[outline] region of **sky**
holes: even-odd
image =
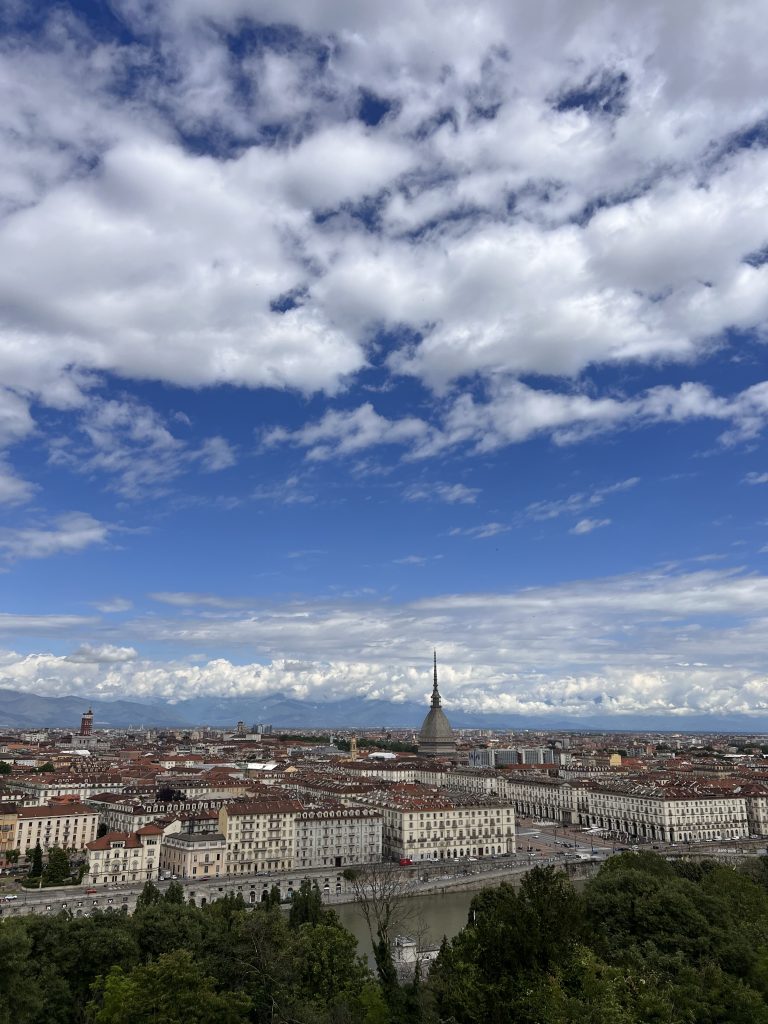
[[[509,722],[633,716],[750,715],[758,727],[768,721],[768,347],[768,96],[765,85],[768,21],[758,0],[470,2],[414,0],[365,5],[344,0],[82,0],[69,4],[7,0],[0,10],[0,600],[0,686],[43,694],[166,700],[282,693],[298,699],[428,701],[435,647],[445,708],[504,715]]]

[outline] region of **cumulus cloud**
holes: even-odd
[[[389,420],[375,411],[369,402],[353,411],[327,411],[321,420],[292,432],[277,427],[267,434],[268,444],[288,443],[306,448],[309,459],[324,460],[384,444],[396,444],[405,448],[409,459],[424,459],[455,448],[483,454],[542,435],[549,436],[555,445],[566,446],[596,435],[624,429],[637,429],[649,425],[709,421],[728,426],[718,437],[723,447],[754,439],[768,423],[768,382],[760,382],[730,397],[717,396],[708,386],[690,381],[677,386],[660,385],[635,396],[595,398],[588,394],[564,393],[535,388],[514,379],[500,377],[489,385],[487,396],[479,399],[469,393],[460,393],[447,404],[441,423],[433,425],[416,418]]]
[[[120,647],[109,645],[94,646],[86,643],[81,645],[76,651],[66,657],[67,661],[79,664],[118,664],[135,660],[138,656],[136,650],[131,647]]]
[[[96,37],[74,13],[51,8],[35,42],[8,23],[3,72],[6,100],[0,126],[8,139],[0,179],[6,219],[0,231],[0,294],[5,312],[0,378],[19,394],[74,402],[84,373],[159,380],[185,386],[233,384],[337,393],[366,363],[376,329],[408,327],[410,341],[392,354],[389,366],[439,389],[476,373],[490,381],[534,373],[573,377],[594,364],[694,360],[720,342],[726,329],[759,327],[768,312],[765,263],[755,258],[768,241],[765,190],[768,155],[747,141],[768,112],[759,67],[766,38],[749,3],[670,6],[658,0],[634,10],[556,3],[537,12],[492,2],[479,11],[465,2],[390,4],[375,13],[329,2],[308,13],[302,4],[196,2],[155,6],[122,0],[117,7],[135,39]],[[376,123],[361,112],[361,96],[378,97],[384,114]],[[238,47],[227,46],[228,35],[250,25],[256,34]],[[255,26],[277,22],[274,42],[260,37]]]
[[[166,418],[129,395],[135,380],[200,390],[225,385],[295,391],[311,411],[263,433],[260,457],[296,450],[312,465],[251,487],[252,500],[290,505],[313,502],[323,462],[350,459],[355,472],[374,472],[365,455],[384,445],[410,461],[488,454],[541,437],[562,448],[618,431],[706,422],[723,446],[755,441],[768,420],[768,381],[729,394],[698,379],[714,353],[764,344],[768,307],[768,161],[764,67],[768,28],[750,0],[605,5],[601,0],[541,5],[395,0],[386,5],[262,0],[114,0],[122,34],[97,33],[65,5],[44,5],[32,37],[24,0],[3,13],[0,128],[0,502],[15,507],[38,492],[15,454],[44,437],[53,466],[102,480],[123,499],[162,495],[183,473],[227,471],[242,455],[219,429],[193,439],[185,413]],[[440,642],[457,667],[445,670],[448,690],[467,707],[579,709],[598,699],[604,708],[760,707],[761,669],[754,660],[729,674],[722,665],[749,661],[755,650],[763,578],[721,577],[620,581],[512,595],[467,595],[400,609],[282,606],[270,615],[206,594],[166,594],[198,644],[255,643],[266,664],[242,667],[222,659],[193,667],[133,660],[108,666],[38,655],[11,662],[21,679],[53,680],[160,694],[283,684],[297,692],[380,692],[396,699],[416,685],[425,637]],[[106,543],[113,528],[85,511],[51,518],[37,512],[24,526],[0,530],[0,547],[7,559],[46,556]],[[528,520],[572,516],[580,533],[607,521],[609,487],[529,506]],[[85,618],[10,616],[3,629],[73,631],[72,647],[141,644],[139,639],[77,633]],[[405,497],[477,506],[477,489],[461,483],[418,484]],[[487,540],[517,525],[488,510],[454,534]],[[739,629],[702,638],[680,615],[708,615],[742,617]],[[151,626],[158,644],[186,639],[177,621],[158,618]],[[406,395],[407,408],[385,396],[364,403],[356,389],[376,376],[376,391]],[[373,662],[368,642],[388,650],[400,636],[397,657]],[[479,647],[459,639],[463,620],[471,621]],[[227,613],[219,634],[204,611]]]
[[[19,476],[0,458],[0,504],[13,505],[22,504],[31,498],[35,490],[35,486]]]
[[[58,516],[48,524],[14,528],[0,528],[0,550],[9,560],[46,558],[59,554],[69,554],[80,551],[93,545],[100,545],[106,543],[112,528],[109,524],[98,521],[88,513],[72,512]]]
[[[160,662],[133,656],[137,646],[98,640],[83,641],[75,658],[44,653],[24,655],[8,651],[0,659],[1,684],[38,692],[173,699],[205,695],[234,697],[279,691],[303,699],[375,698],[426,700],[429,691],[431,646],[437,647],[441,664],[441,689],[449,707],[509,715],[593,715],[598,704],[601,716],[664,711],[670,714],[766,714],[764,655],[768,577],[731,570],[704,569],[693,572],[660,571],[499,593],[445,594],[396,605],[372,597],[240,607],[215,595],[179,595],[173,602],[186,614],[178,620],[154,616],[125,624],[124,635],[154,646],[166,643],[191,655]],[[44,617],[29,627],[99,633],[99,624],[76,618],[51,623]],[[192,653],[211,648],[255,651],[259,660],[242,664],[225,656],[211,659]],[[207,616],[206,605],[218,612]]]
[[[285,443],[306,448],[308,459],[316,461],[323,461],[333,456],[353,455],[373,445],[390,444],[404,445],[424,436],[428,431],[427,425],[417,418],[411,417],[391,421],[378,414],[370,403],[366,403],[353,410],[329,410],[316,424],[308,424],[295,432],[276,427],[265,435],[264,442],[268,447]]]

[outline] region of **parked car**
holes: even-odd
[[[404,858],[400,858],[399,862],[400,866],[409,866],[413,863],[411,858],[405,857]]]
[[[18,896],[15,894],[8,894],[3,898],[7,901],[13,901],[18,899]]]

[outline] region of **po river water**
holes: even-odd
[[[400,929],[401,933],[417,938],[422,946],[439,945],[444,937],[453,938],[467,923],[469,908],[472,898],[477,895],[477,891],[448,891],[411,897],[404,901],[406,918]],[[358,905],[354,903],[332,905],[343,926],[357,938],[360,952],[373,965],[372,945],[366,923]],[[574,883],[576,889],[581,889],[585,883],[579,880]],[[513,885],[519,884],[520,879],[509,878]]]
[[[450,939],[466,925],[470,902],[477,892],[461,891],[410,897],[404,904],[408,916],[400,930],[404,934],[419,937],[421,945],[439,945],[445,935]],[[343,926],[357,938],[360,952],[372,963],[372,947],[366,923],[358,905],[353,903],[333,905]]]

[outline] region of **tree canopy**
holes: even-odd
[[[378,950],[376,975],[358,954],[356,942],[308,881],[297,890],[289,912],[270,901],[247,906],[238,894],[197,908],[180,898],[181,887],[147,884],[132,917],[111,911],[84,917],[34,915],[0,921],[0,1024],[193,1024],[211,1021],[247,1024],[768,1024],[768,859],[757,860],[738,870],[711,864],[671,863],[653,854],[626,854],[610,859],[580,892],[554,868],[533,868],[517,888],[507,884],[478,892],[472,900],[465,929],[443,944],[429,977],[399,981],[390,956]],[[371,915],[373,939],[380,943],[392,921],[392,894],[384,887],[378,915]]]

